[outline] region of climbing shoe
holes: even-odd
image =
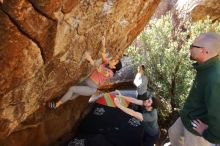
[[[52,109],[56,109],[56,102],[52,101],[48,103],[48,107]]]

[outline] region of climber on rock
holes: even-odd
[[[105,37],[103,36],[101,41],[102,47],[101,49],[102,53],[102,62],[100,65],[96,66],[96,64],[94,60],[92,58],[89,52],[85,52],[84,57],[91,65],[95,66],[95,68],[84,82],[78,86],[71,86],[69,89],[59,101],[55,102],[53,101],[49,102],[49,107],[54,109],[58,107],[69,100],[73,100],[74,99],[80,95],[85,96],[91,96],[89,100],[89,102],[94,102],[99,97],[100,91],[97,89],[101,86],[104,85],[106,81],[107,81],[112,77],[113,77],[116,72],[117,71],[121,69],[122,65],[120,60],[117,60],[113,58],[108,60],[105,45]]]

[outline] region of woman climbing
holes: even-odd
[[[59,101],[55,102],[54,101],[50,102],[49,103],[49,107],[54,109],[59,107],[61,105],[69,100],[73,100],[74,99],[80,95],[87,96],[91,96],[89,100],[89,102],[91,102],[95,101],[97,96],[99,95],[99,91],[97,90],[100,86],[105,84],[105,82],[111,78],[116,72],[116,71],[121,69],[122,65],[120,61],[121,60],[112,59],[108,60],[106,52],[105,43],[105,38],[103,35],[102,40],[102,61],[101,65],[99,65],[92,71],[90,75],[81,85],[77,86],[71,86],[69,89]],[[91,53],[85,52],[84,57],[91,65],[95,66],[96,63],[95,62],[92,58],[90,54]]]

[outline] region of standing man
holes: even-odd
[[[210,146],[210,143],[220,143],[220,114],[218,113],[220,105],[220,59],[219,55],[220,49],[220,35],[216,33],[208,32],[210,33],[203,33],[198,36],[190,47],[190,59],[197,62],[192,65],[197,72],[190,92],[186,101],[180,113],[180,118],[170,127],[168,132],[171,143],[172,146]]]
[[[143,96],[140,96],[147,92],[148,79],[147,78],[144,74],[145,70],[145,69],[144,65],[142,65],[138,66],[138,70],[137,68],[138,71],[133,82],[134,84],[137,88],[137,95],[138,93],[137,98],[138,99],[142,100],[141,97]]]

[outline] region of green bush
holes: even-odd
[[[192,42],[200,33],[204,32],[213,31],[220,32],[220,22],[211,23],[213,22],[208,18],[205,20],[193,23],[189,21],[184,22],[180,22],[179,26],[173,27],[172,21],[171,14],[167,14],[159,19],[151,20],[144,30],[137,38],[134,42],[128,49],[126,53],[128,56],[132,57],[135,65],[144,64],[146,68],[145,72],[149,80],[149,87],[155,91],[156,96],[161,98],[170,103],[172,110],[181,108],[187,96],[195,73],[191,65],[192,63],[189,58],[189,47]]]

